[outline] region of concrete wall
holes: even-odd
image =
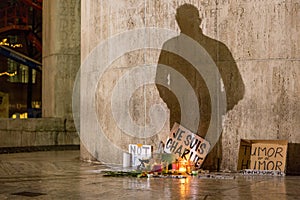
[[[248,0],[238,1],[234,0],[200,1],[196,0],[186,1],[172,0],[150,1],[135,0],[131,1],[121,0],[117,2],[101,0],[96,1],[88,0],[82,2],[81,50],[81,60],[84,61],[95,46],[113,35],[138,28],[149,27],[165,28],[179,31],[175,18],[176,8],[185,3],[190,3],[199,9],[202,22],[201,27],[204,35],[225,45],[230,52],[237,67],[236,73],[226,67],[220,68],[222,51],[216,51],[216,59],[219,69],[223,69],[223,78],[227,95],[228,108],[223,126],[223,132],[221,142],[217,145],[212,157],[211,165],[216,165],[216,159],[220,159],[221,168],[235,170],[237,165],[238,148],[240,139],[286,139],[295,145],[300,143],[299,131],[300,125],[300,113],[297,109],[300,105],[299,93],[300,87],[300,70],[299,66],[300,50],[299,13],[300,3],[292,0],[268,0],[264,1],[256,0]],[[126,150],[128,142],[148,142],[135,138],[125,137],[123,132],[117,128],[109,107],[111,103],[111,91],[116,83],[125,72],[140,64],[157,62],[160,52],[159,50],[131,51],[113,62],[100,81],[96,91],[97,103],[97,116],[106,133],[106,138],[121,149]],[[134,93],[130,111],[135,123],[146,126],[149,105],[156,103],[163,104],[158,92],[155,87],[147,85]],[[160,140],[165,138],[169,128],[172,125],[169,119],[161,131],[149,142],[155,146]],[[112,152],[105,156],[112,157],[113,162],[118,162],[119,157]],[[243,83],[236,85],[235,73],[239,75]],[[120,94],[121,99],[126,92],[124,88],[124,94]],[[296,152],[290,152],[291,155]]]
[[[299,81],[300,75],[299,61],[300,55],[299,47],[300,41],[298,29],[299,29],[299,2],[293,1],[245,1],[239,4],[235,3],[221,3],[219,13],[219,39],[225,42],[230,48],[233,54],[242,75],[245,86],[245,94],[243,100],[231,111],[227,113],[222,140],[223,152],[222,159],[222,164],[223,168],[235,169],[237,164],[237,150],[240,138],[253,139],[285,139],[292,143],[300,143],[299,123],[300,117],[298,110],[300,103],[299,95],[300,85]],[[288,153],[293,156],[296,152],[291,149]]]
[[[72,118],[72,96],[74,80],[80,65],[80,0],[45,0],[43,4],[43,78],[42,99],[43,117],[53,117]]]
[[[0,148],[9,147],[26,147],[49,146],[72,145],[79,145],[79,138],[73,122],[72,120],[65,120],[58,118],[41,118],[39,119],[0,119]]]

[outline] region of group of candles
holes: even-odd
[[[194,164],[185,160],[176,160],[176,161],[170,164],[167,162],[159,164],[154,164],[152,168],[152,172],[163,173],[163,172],[167,173],[171,172],[172,173],[178,173],[182,174],[186,173],[190,174],[192,172],[194,165]]]

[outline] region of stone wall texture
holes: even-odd
[[[300,2],[296,0],[194,0],[187,1],[179,0],[120,0],[116,1],[102,0],[86,0],[81,2],[81,61],[83,62],[97,45],[115,35],[130,30],[147,27],[165,28],[180,32],[175,19],[176,8],[185,3],[193,4],[199,11],[202,20],[201,27],[204,35],[225,45],[230,52],[237,68],[235,72],[225,67],[232,64],[224,64],[229,60],[220,60],[222,52],[221,48],[216,52],[214,61],[223,66],[222,76],[227,95],[227,112],[224,119],[222,136],[211,159],[212,165],[220,164],[222,169],[236,170],[238,151],[240,139],[281,139],[288,140],[293,146],[290,151],[289,160],[296,152],[297,147],[300,142],[300,100],[299,96],[300,84],[299,80],[300,76]],[[113,62],[99,82],[95,96],[98,119],[107,135],[106,139],[123,150],[127,150],[128,143],[144,143],[138,137],[129,139],[116,125],[110,110],[111,100],[111,91],[118,80],[129,70],[138,65],[158,62],[160,50],[150,49],[129,52]],[[146,85],[137,90],[132,96],[130,106],[130,112],[135,123],[145,126],[149,121],[148,112],[151,104],[164,104],[155,85]],[[165,125],[153,140],[151,144],[156,147],[160,140],[165,139],[171,125],[168,119]],[[120,157],[119,152],[113,152],[106,151],[107,157],[111,157],[112,162],[119,163]],[[54,53],[63,50],[62,45],[57,44],[51,60],[59,64],[59,57]],[[241,81],[241,85],[236,85],[235,73],[239,74]],[[44,55],[44,61],[48,62],[48,55]],[[299,157],[294,163],[299,166]],[[121,99],[125,94],[120,94]],[[68,72],[62,69],[63,73]],[[55,42],[54,37],[51,42]]]
[[[43,60],[42,58],[43,66],[43,78],[42,109],[43,117],[53,117],[72,118],[72,98],[73,86],[76,75],[80,65],[80,0],[45,0],[43,3]]]
[[[72,120],[66,120],[59,118],[42,118],[38,119],[0,119],[0,148],[4,148],[9,147],[9,148],[18,147],[28,147],[49,146],[72,145],[79,145],[79,138],[76,129]]]

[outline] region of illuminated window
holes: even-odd
[[[14,72],[18,73],[14,76],[9,77],[9,82],[13,82],[14,83],[19,82],[18,77],[19,76],[18,63],[17,63],[10,59],[7,59],[8,65],[8,73],[16,73]]]
[[[8,80],[9,82],[16,83],[28,83],[28,73],[29,71],[27,66],[20,64],[10,59],[8,59],[8,73],[15,73],[16,71],[16,75],[14,76],[10,76]],[[32,82],[33,84],[36,83],[36,70],[33,69],[32,72]]]

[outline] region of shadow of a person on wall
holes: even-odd
[[[200,137],[205,137],[211,120],[211,98],[217,98],[217,94],[210,94],[206,83],[201,75],[189,61],[182,57],[165,49],[175,48],[172,52],[176,52],[176,48],[180,46],[185,45],[180,38],[188,36],[189,37],[202,46],[214,62],[218,69],[221,76],[226,94],[227,106],[227,111],[232,110],[235,105],[244,97],[244,84],[235,61],[229,49],[221,42],[204,35],[200,27],[202,19],[199,16],[198,8],[190,4],[184,4],[176,9],[176,20],[181,31],[180,35],[165,42],[163,46],[159,57],[156,75],[156,85],[160,96],[167,105],[170,111],[170,129],[175,122],[181,123],[181,109],[176,95],[172,92],[172,88],[177,87],[174,80],[172,81],[172,71],[176,70],[178,72],[187,80],[193,89],[198,99],[199,105],[200,118],[197,133]],[[163,65],[170,67],[171,71],[167,70]],[[197,51],[192,55],[197,57]],[[202,59],[200,55],[198,59]]]

